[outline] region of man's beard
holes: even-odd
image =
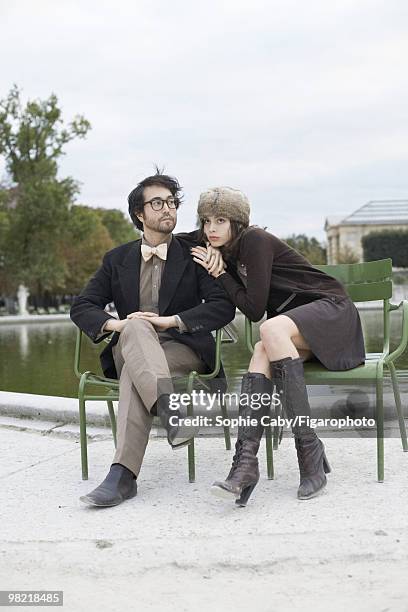
[[[144,223],[144,227],[157,232],[165,234],[170,234],[173,230],[176,225],[176,219],[171,217],[167,217],[169,218],[162,219],[154,222],[150,221]]]

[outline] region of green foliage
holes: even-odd
[[[10,228],[6,242],[7,248],[6,267],[14,282],[14,287],[21,283],[25,284],[33,295],[42,295],[45,291],[50,292],[63,283],[65,272],[65,264],[60,247],[65,235],[71,201],[76,190],[75,185],[69,178],[61,181],[53,180],[35,180],[27,181],[20,185],[18,195],[17,206],[9,210]]]
[[[5,190],[0,188],[0,294],[10,290],[6,264],[7,248],[6,244],[8,235],[10,230],[10,219],[8,203],[8,192]]]
[[[61,291],[73,294],[79,293],[88,280],[99,266],[104,253],[114,247],[114,243],[96,210],[86,206],[75,205],[70,210],[65,240],[62,249],[62,254],[66,268]]]
[[[310,238],[303,234],[298,235],[292,234],[291,236],[283,239],[286,243],[297,251],[307,259],[312,265],[323,265],[327,263],[326,254],[326,250],[315,237]]]
[[[67,225],[67,231],[62,250],[63,258],[66,268],[62,290],[67,293],[76,294],[80,291],[98,267],[105,252],[118,245],[139,238],[132,222],[128,222],[120,210],[88,207],[84,205],[73,205],[70,210]]]
[[[5,159],[8,176],[8,186],[0,187],[0,294],[13,293],[21,282],[29,288],[31,295],[41,299],[46,293],[78,293],[97,268],[104,253],[119,244],[139,238],[133,224],[118,210],[96,209],[72,204],[78,191],[78,184],[71,178],[58,179],[58,163],[66,144],[75,138],[84,138],[90,128],[89,122],[82,116],[77,116],[65,126],[57,98],[54,93],[44,100],[28,101],[24,107],[21,102],[19,89],[15,85],[4,100],[0,100],[0,153]]]
[[[0,188],[0,255],[2,252],[2,248],[4,248],[5,241],[9,228],[10,221],[9,216],[8,201],[7,192]]]
[[[96,211],[99,215],[102,222],[108,231],[114,245],[115,246],[138,239],[140,236],[133,223],[126,218],[122,211],[115,209],[96,208]]]
[[[89,122],[82,116],[77,116],[64,128],[61,111],[57,98],[53,93],[47,100],[28,101],[25,108],[22,107],[19,88],[14,85],[6,98],[0,101],[0,154],[5,157],[7,170],[13,182],[19,184],[33,178],[50,180],[56,176],[58,167],[56,162],[63,153],[63,146],[76,137],[84,138],[91,126]]]
[[[391,258],[394,267],[408,267],[408,230],[382,230],[380,231],[374,231],[366,235],[362,238],[362,242],[364,257],[364,261],[371,261],[388,258]]]
[[[76,137],[84,138],[90,127],[89,121],[78,115],[65,128],[56,95],[51,95],[47,100],[29,101],[23,108],[19,90],[15,85],[6,98],[0,101],[0,153],[5,159],[8,178],[13,188],[2,192],[2,206],[0,214],[0,230],[3,240],[3,275],[1,291],[15,290],[21,282],[29,288],[32,295],[42,296],[46,292],[51,292],[64,285],[66,266],[61,245],[65,243],[70,209],[78,187],[74,180],[69,177],[61,180],[57,178],[58,160],[63,153],[64,145]]]

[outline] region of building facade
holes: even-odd
[[[385,230],[408,230],[408,200],[378,200],[369,202],[348,216],[339,215],[327,217],[324,228],[327,236],[327,264],[349,263],[353,261],[362,262],[363,258],[362,237],[373,232]]]

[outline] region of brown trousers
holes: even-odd
[[[191,348],[177,341],[165,332],[157,332],[150,322],[139,319],[130,319],[121,333],[117,345],[113,347],[113,355],[117,372],[120,378],[117,423],[117,447],[112,463],[119,463],[127,467],[137,476],[140,470],[148,441],[153,418],[151,411],[158,397],[158,388],[163,392],[173,393],[171,377],[183,376],[194,370],[201,373],[205,372],[206,366]]]

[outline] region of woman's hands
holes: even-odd
[[[209,274],[216,278],[225,272],[226,265],[221,254],[220,250],[208,244],[206,248],[201,246],[193,247],[190,250],[193,256],[193,260],[206,269]]]

